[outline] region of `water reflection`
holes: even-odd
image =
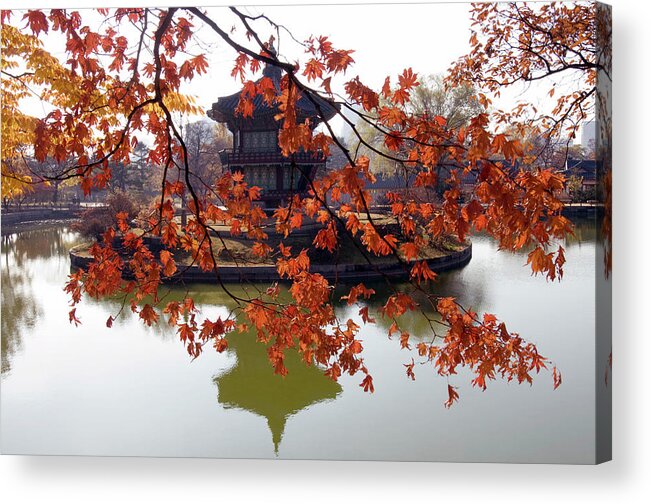
[[[27,265],[27,261],[38,259],[60,259],[69,264],[68,255],[70,248],[80,242],[79,235],[63,225],[51,224],[47,227],[41,226],[36,228],[9,234],[2,235],[1,242],[3,255],[11,257],[16,267],[20,268]]]
[[[306,367],[294,351],[287,352],[288,377],[275,376],[262,345],[250,333],[229,335],[229,351],[220,355],[208,350],[192,364],[172,326],[145,327],[127,309],[110,330],[105,327],[106,318],[120,309],[120,300],[83,300],[78,311],[84,323],[78,329],[67,323],[67,300],[62,290],[69,268],[68,249],[76,243],[76,235],[59,226],[2,237],[2,450],[11,453],[84,454],[225,457],[267,457],[279,454],[287,458],[589,462],[593,444],[594,390],[594,306],[580,300],[593,300],[595,265],[593,222],[578,223],[576,234],[566,244],[568,259],[566,274],[561,284],[531,277],[524,254],[499,253],[490,238],[480,236],[473,240],[473,259],[465,268],[441,274],[433,292],[458,298],[466,306],[498,314],[514,330],[533,342],[563,370],[564,385],[555,392],[543,375],[531,388],[496,382],[486,394],[472,388],[465,373],[454,378],[464,401],[450,411],[443,409],[445,383],[423,369],[415,383],[406,378],[403,365],[411,356],[387,339],[387,323],[377,316],[377,326],[363,326],[359,333],[365,347],[365,362],[374,376],[377,391],[371,396],[362,392],[358,377],[342,376],[340,383],[331,382],[318,367]],[[165,301],[191,295],[206,317],[226,316],[233,305],[227,294],[212,285],[172,286]],[[432,335],[424,317],[415,315],[400,321],[415,340]],[[369,304],[382,305],[391,291],[381,284],[370,285],[378,292]],[[357,307],[336,306],[339,317],[357,317]],[[231,286],[238,294],[255,293],[254,286]],[[447,436],[422,436],[435,424]],[[548,313],[564,323],[550,325]]]
[[[236,408],[248,411],[265,418],[272,435],[275,453],[278,454],[278,449],[289,417],[317,403],[336,399],[342,390],[340,385],[324,375],[322,370],[315,366],[306,366],[295,350],[286,351],[285,364],[288,370],[287,376],[283,377],[275,374],[268,360],[265,346],[256,341],[255,335],[250,332],[241,334],[232,334],[228,337],[229,349],[237,356],[237,364],[226,372],[215,377],[214,382],[218,388],[218,402],[228,408]]]
[[[8,256],[3,247],[3,264],[1,276],[1,342],[2,348],[1,371],[2,375],[11,371],[11,364],[14,354],[22,348],[23,332],[31,329],[42,312],[41,305],[37,304],[31,288],[32,277],[21,271],[9,266]]]
[[[1,279],[1,335],[2,351],[1,370],[2,376],[10,372],[13,357],[22,347],[23,336],[30,331],[41,316],[44,309],[38,295],[35,293],[34,284],[45,271],[34,266],[40,260],[58,259],[59,267],[66,268],[67,251],[77,242],[77,236],[66,228],[51,227],[2,235],[0,239],[0,252],[2,256]]]
[[[323,370],[315,365],[307,366],[295,349],[287,349],[284,363],[288,370],[287,376],[276,375],[268,359],[266,347],[257,341],[255,333],[250,331],[245,333],[234,332],[228,336],[228,354],[236,359],[235,364],[214,376],[212,381],[217,388],[217,402],[226,409],[234,409],[252,413],[265,419],[270,432],[275,454],[278,455],[279,447],[289,418],[317,404],[335,400],[342,391],[341,385],[324,375]],[[237,305],[228,294],[214,285],[197,283],[189,285],[169,285],[161,288],[165,301],[182,301],[184,297],[191,296],[203,316],[214,319],[219,316],[225,317]],[[175,328],[162,322],[153,328],[142,327],[142,331],[148,331],[162,340],[175,343],[179,352],[183,353]],[[241,297],[254,296],[266,289],[268,285],[229,285],[229,291]],[[124,330],[132,324],[133,316],[129,310],[122,310],[114,321],[113,330]],[[120,301],[103,299],[105,300],[87,300],[88,305],[108,309],[115,313],[119,311]],[[290,302],[290,296],[285,289],[278,299]],[[81,311],[82,316],[88,309]]]
[[[580,244],[586,242],[594,242],[599,237],[600,240],[600,229],[595,225],[595,221],[591,219],[575,219],[574,234],[567,237],[566,242],[568,246],[575,244]]]

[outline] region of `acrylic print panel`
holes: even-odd
[[[611,348],[611,107],[610,7],[591,2],[163,8],[2,11],[2,452],[6,454],[577,463],[590,464],[610,460]]]

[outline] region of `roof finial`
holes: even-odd
[[[272,79],[276,83],[280,82],[281,75],[281,71],[280,67],[273,64],[267,62],[263,70],[263,75]],[[274,46],[275,38],[272,34],[266,44],[265,42],[265,50],[269,56],[272,60],[277,61],[277,52]]]
[[[272,34],[269,39],[267,43],[265,43],[265,48],[268,53],[273,57],[277,56],[277,51],[274,45],[275,39],[274,35]]]

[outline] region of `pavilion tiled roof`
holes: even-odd
[[[303,93],[297,102],[298,118],[299,122],[307,118],[312,119],[314,126],[324,118],[328,120],[334,116],[338,108],[319,96],[312,95],[311,99]],[[240,99],[241,91],[228,96],[219,97],[217,102],[213,103],[210,117],[219,122],[234,123],[239,119],[235,111]],[[252,121],[255,122],[256,118],[266,118],[278,114],[279,110],[277,105],[270,106],[266,103],[261,95],[256,95],[253,99],[254,108]],[[263,76],[271,78],[278,96],[281,92],[280,84],[282,76],[280,68],[268,64],[263,71]]]

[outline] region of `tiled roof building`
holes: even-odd
[[[275,207],[294,193],[303,193],[308,189],[308,179],[312,179],[317,171],[325,167],[326,159],[322,153],[298,152],[288,157],[284,157],[278,145],[278,135],[281,123],[274,118],[279,112],[277,105],[269,106],[259,94],[253,100],[254,109],[252,117],[245,118],[236,112],[242,91],[232,95],[218,98],[208,113],[213,120],[224,123],[233,134],[233,147],[220,151],[220,159],[224,168],[233,172],[241,172],[248,184],[262,188],[262,199],[267,207]],[[297,122],[301,123],[307,118],[314,129],[321,121],[331,119],[338,110],[333,105],[318,96],[302,94],[297,103]],[[262,75],[271,79],[279,96],[281,92],[281,69],[267,64]]]

